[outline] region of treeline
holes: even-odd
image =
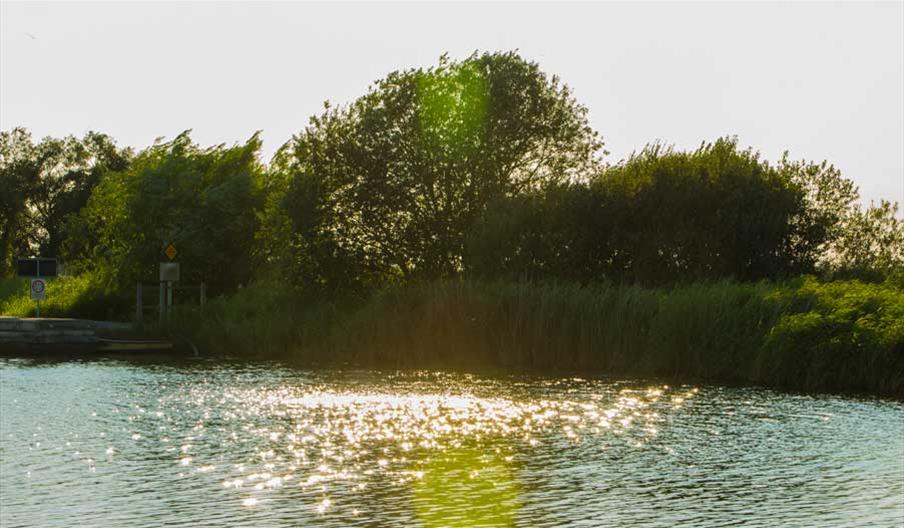
[[[0,134],[0,273],[10,276],[16,255],[58,256],[70,274],[93,273],[115,289],[154,279],[164,242],[175,244],[186,281],[210,283],[213,293],[228,293],[256,279],[278,277],[305,289],[331,292],[362,291],[402,282],[467,277],[490,279],[560,279],[584,283],[608,281],[657,286],[729,278],[742,281],[785,278],[810,273],[878,278],[901,268],[904,257],[904,226],[896,216],[897,205],[885,202],[863,209],[855,185],[831,165],[784,159],[772,165],[731,138],[721,138],[688,152],[651,144],[619,163],[603,163],[603,141],[589,125],[587,111],[561,82],[513,53],[492,53],[453,62],[444,56],[436,67],[395,72],[374,84],[367,94],[345,107],[329,106],[280,149],[268,165],[261,162],[258,135],[237,146],[200,147],[186,133],[136,153],[101,133],[35,142],[27,130],[17,128]]]

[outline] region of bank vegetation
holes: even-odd
[[[829,163],[794,159],[789,153],[771,163],[733,137],[713,138],[686,152],[661,143],[646,145],[622,161],[607,161],[603,138],[589,126],[586,109],[565,84],[514,53],[483,53],[456,61],[444,56],[435,67],[394,72],[374,83],[365,95],[347,105],[329,105],[280,148],[269,164],[261,160],[259,134],[237,145],[197,146],[188,131],[137,152],[100,133],[35,141],[25,128],[0,132],[0,284],[0,313],[24,316],[31,310],[23,281],[11,277],[16,255],[57,256],[67,273],[49,285],[46,315],[127,319],[132,317],[136,281],[155,282],[165,243],[176,245],[184,283],[207,283],[212,300],[203,313],[186,304],[164,329],[189,336],[211,352],[339,364],[462,366],[483,365],[736,380],[810,389],[904,392],[903,270],[904,226],[893,202],[862,205],[856,186]]]

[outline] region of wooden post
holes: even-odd
[[[143,311],[143,287],[142,283],[138,280],[136,288],[136,302],[135,323],[139,325],[142,323]]]
[[[159,307],[159,316],[158,323],[162,323],[164,319],[165,315],[165,282],[160,281],[158,289]]]
[[[40,300],[36,300],[36,318],[40,318],[41,317],[40,310]],[[40,278],[40,259],[36,259],[36,274],[37,278]]]
[[[173,304],[173,282],[168,280],[167,285],[167,321],[170,318]]]

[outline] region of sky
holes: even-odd
[[[442,53],[461,59],[476,51],[516,50],[565,82],[590,112],[591,125],[603,136],[612,163],[656,140],[687,149],[726,135],[737,135],[742,146],[751,146],[773,161],[788,150],[793,159],[828,160],[859,185],[864,201],[886,199],[904,202],[904,0],[880,3],[715,3],[465,2],[199,3],[81,3],[0,2],[0,130],[25,125],[36,137],[105,132],[122,144],[142,149],[161,136],[170,138],[189,128],[199,144],[238,143],[263,130],[265,160],[322,109],[324,101],[343,105],[364,94],[372,82],[395,70],[433,65]]]

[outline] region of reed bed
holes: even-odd
[[[255,283],[231,295],[213,299],[202,314],[196,308],[179,308],[164,331],[188,337],[207,352],[254,358],[273,358],[305,364],[355,365],[380,367],[473,368],[485,367],[746,382],[805,390],[856,391],[904,396],[904,282],[897,278],[874,284],[855,280],[825,282],[809,277],[786,282],[739,283],[730,281],[690,284],[661,290],[611,283],[530,282],[461,280],[400,285],[357,296],[317,294],[264,282]],[[128,298],[114,293],[99,277],[83,276],[51,280],[41,315],[94,318],[131,313]],[[0,283],[0,314],[32,316],[35,303],[28,298],[26,281],[9,279]]]
[[[205,349],[243,356],[276,358],[308,364],[349,364],[385,367],[472,368],[493,367],[657,376],[757,383],[806,390],[839,390],[904,395],[904,288],[893,282],[871,284],[858,281],[821,282],[811,277],[783,283],[701,283],[662,289],[603,283],[599,284],[457,281],[412,284],[384,289],[365,297],[347,297],[325,301],[304,292],[282,290],[264,284],[254,285],[231,297],[213,301],[204,317],[190,314],[177,318],[181,331],[194,337]]]

